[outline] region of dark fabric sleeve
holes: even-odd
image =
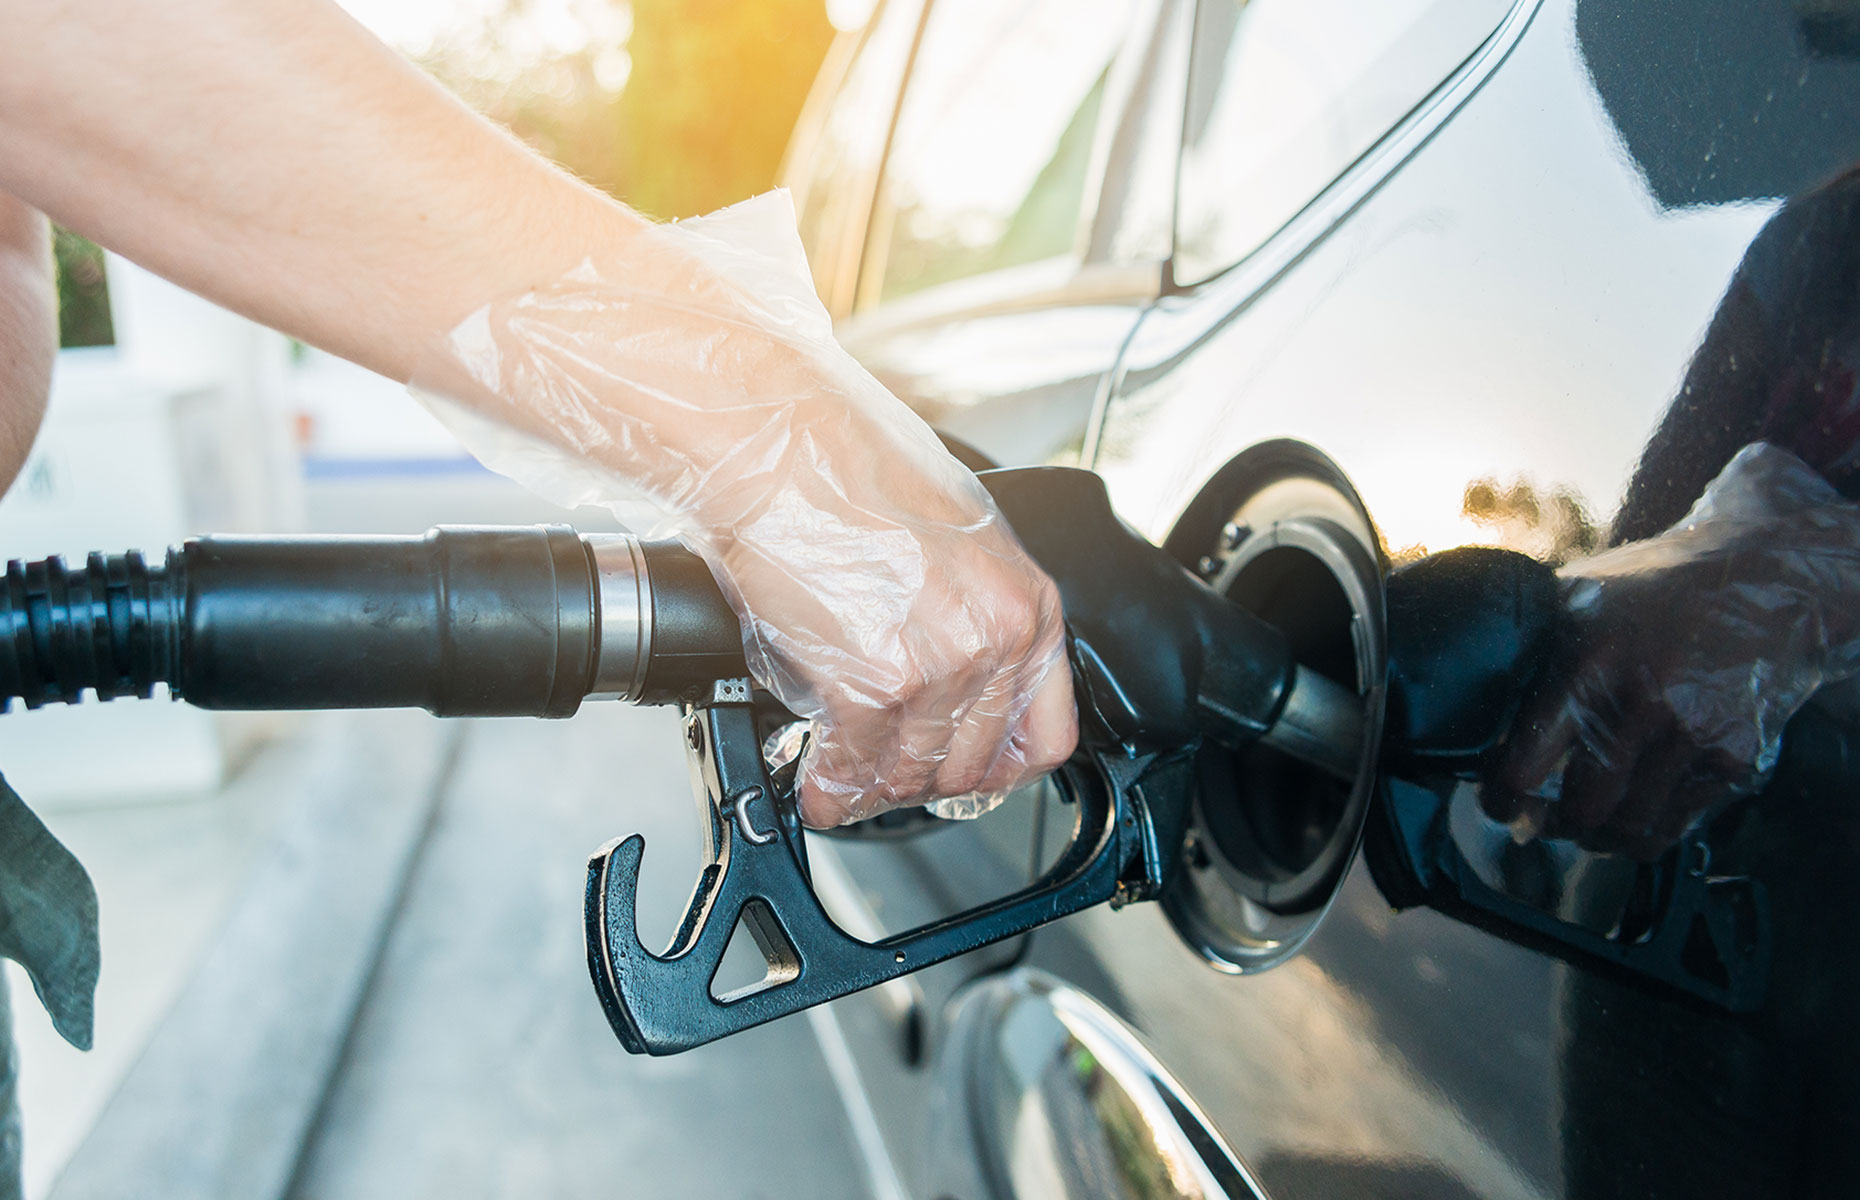
[[[1850,169],[1822,186],[1790,201],[1769,221],[1749,247],[1687,371],[1678,394],[1644,452],[1615,521],[1610,540],[1616,544],[1648,538],[1675,524],[1739,449],[1758,440],[1780,445],[1816,469],[1848,498],[1860,498],[1860,169]]]
[[[58,1033],[78,1049],[89,1049],[92,1043],[95,990],[99,969],[97,895],[85,870],[5,782],[0,778],[0,955],[15,960],[26,970]]]

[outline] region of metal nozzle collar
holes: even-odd
[[[596,662],[589,699],[635,700],[641,695],[651,651],[653,617],[651,589],[647,564],[638,538],[630,534],[583,534],[594,566],[599,624]]]

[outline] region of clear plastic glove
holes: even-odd
[[[835,343],[829,317],[814,295],[786,192],[774,192],[698,220],[643,228],[631,242],[557,280],[475,311],[424,359],[413,388],[484,463],[563,505],[602,504],[642,534],[677,534],[706,559],[741,619],[750,671],[790,709],[815,723],[800,788],[803,818],[817,828],[858,820],[896,806],[936,802],[944,815],[971,816],[1068,757],[1078,736],[1057,589],[1021,548],[977,479],[945,450],[932,431]]]
[[[1821,685],[1860,673],[1860,629],[1853,614],[1860,597],[1860,508],[1839,495],[1821,476],[1787,451],[1762,443],[1747,446],[1722,470],[1683,520],[1660,535],[1570,565],[1561,572],[1572,630],[1547,679],[1522,709],[1484,794],[1487,810],[1522,834],[1572,837],[1593,849],[1653,858],[1730,798],[1757,790],[1776,763],[1785,724]]]

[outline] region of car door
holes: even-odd
[[[1006,6],[972,0],[933,0],[916,19],[902,100],[880,135],[866,95],[827,74],[797,137],[789,168],[817,283],[838,314],[837,335],[860,360],[975,462],[1036,463],[1076,456],[1122,344],[1162,287],[1168,240],[1173,151],[1186,60],[1187,6],[1170,0],[1049,0]],[[1035,787],[975,822],[908,821],[813,842],[816,884],[829,908],[847,929],[870,936],[905,929],[1005,895],[1028,881],[1044,806]],[[926,1127],[938,1081],[930,1067],[948,999],[972,979],[1010,967],[1024,950],[1015,940],[832,1005],[832,1017],[855,1052],[862,1095],[874,1106],[890,1157],[913,1184],[925,1178]],[[856,127],[883,151],[883,164],[864,196],[870,212],[854,215],[860,199],[822,149],[834,130]],[[864,44],[889,54],[904,18],[888,3],[873,17]],[[840,69],[846,81],[880,75],[864,47]]]
[[[1388,559],[1399,566],[1462,544],[1497,544],[1553,564],[1656,532],[1679,517],[1740,445],[1776,424],[1736,429],[1703,393],[1743,373],[1852,388],[1835,340],[1809,340],[1801,362],[1770,363],[1723,339],[1749,330],[1739,305],[1767,306],[1789,330],[1822,318],[1824,275],[1851,255],[1852,226],[1823,181],[1860,156],[1860,78],[1850,13],[1726,3],[1693,10],[1568,0],[1389,6],[1396,42],[1367,54],[1343,5],[1202,0],[1178,202],[1176,292],[1151,309],[1132,339],[1092,457],[1125,516],[1218,579],[1261,528],[1224,517],[1253,494],[1244,470],[1284,459],[1285,438],[1321,450],[1353,483]],[[1850,775],[1792,774],[1786,757],[1768,788],[1653,865],[1514,835],[1482,815],[1475,784],[1436,789],[1385,776],[1368,827],[1410,843],[1353,866],[1301,953],[1259,975],[1216,974],[1158,911],[1092,912],[1037,938],[1028,962],[1087,985],[1135,1031],[1274,1197],[1845,1195],[1851,1186],[1852,1030],[1823,997],[1845,993],[1856,962],[1848,883],[1854,876]],[[1740,932],[1723,936],[1707,908],[1674,913],[1686,888],[1727,901]],[[1244,72],[1255,33],[1297,77]],[[1783,744],[1835,741],[1811,705]],[[1428,62],[1440,77],[1418,95],[1385,68]],[[1246,165],[1277,176],[1236,201]],[[1334,174],[1310,168],[1312,147],[1331,146]],[[1779,200],[1793,195],[1803,218],[1779,219]],[[1365,135],[1360,113],[1397,113]],[[1681,604],[1661,619],[1682,628],[1693,615]],[[1369,100],[1347,94],[1367,72]]]

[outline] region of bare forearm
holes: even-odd
[[[46,219],[17,199],[0,191],[0,493],[9,486],[19,470],[34,439],[44,411],[57,337],[52,263]]]
[[[735,216],[727,229],[656,228],[557,171],[478,119],[323,0],[0,0],[0,188],[10,187],[61,221],[187,287],[287,332],[462,404],[462,427],[488,416],[568,453],[548,461],[583,487],[590,459],[656,501],[710,557],[749,628],[753,662],[791,709],[818,719],[801,805],[815,825],[965,791],[1001,792],[1067,758],[1077,735],[1056,590],[1010,535],[984,491],[913,414],[837,346],[808,281],[785,201]],[[513,472],[537,466],[536,446],[526,441],[509,460]]]
[[[192,290],[314,344],[404,381],[427,343],[475,306],[552,280],[590,251],[612,254],[641,223],[632,213],[555,169],[476,116],[325,0],[87,0],[83,3],[0,0],[0,182],[59,221]]]

